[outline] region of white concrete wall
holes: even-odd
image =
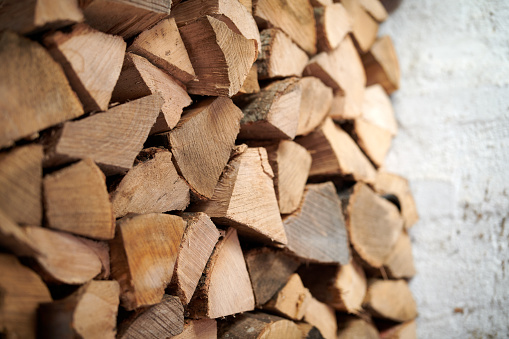
[[[415,196],[421,218],[411,231],[414,255],[418,274],[410,283],[419,307],[418,330],[419,338],[509,338],[509,51],[509,0],[404,0],[402,4],[382,26],[380,34],[388,34],[393,38],[399,57],[402,74],[401,89],[392,96],[400,128],[387,159],[387,168],[408,178]]]

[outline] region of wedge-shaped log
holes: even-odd
[[[329,112],[329,116],[335,121],[337,121],[342,122],[342,121],[350,119],[352,117],[348,117],[345,112],[345,105],[346,103],[345,94],[343,93],[336,92],[333,97],[330,111]]]
[[[284,317],[297,321],[302,319],[307,310],[308,305],[311,301],[312,297],[309,291],[302,283],[301,279],[297,273],[293,273],[286,283],[263,307],[263,309],[266,309],[276,313]]]
[[[10,31],[5,31],[0,34],[0,61],[2,65],[0,72],[0,147],[12,145],[14,141],[31,135],[41,130],[69,119],[75,118],[83,114],[83,109],[76,95],[72,90],[61,67],[41,45],[18,35]]]
[[[0,246],[10,251],[18,256],[34,256],[38,253],[35,246],[30,239],[26,234],[22,228],[18,225],[0,208]]]
[[[402,322],[412,320],[417,317],[417,307],[414,299],[406,281],[404,280],[373,280],[369,282],[366,296],[364,300],[364,306],[373,316],[393,320],[393,321]]]
[[[304,316],[304,321],[316,327],[320,332],[322,336],[326,339],[335,339],[337,331],[337,324],[336,315],[333,309],[329,306],[325,304],[320,302],[314,298],[310,300]]]
[[[258,80],[258,67],[256,63],[254,63],[251,68],[241,88],[237,94],[237,95],[246,94],[258,93],[260,90],[260,88]]]
[[[365,321],[365,320],[358,318],[350,318],[345,321],[341,322],[339,325],[338,339],[362,338],[369,339],[380,339],[378,331],[374,325]]]
[[[400,80],[400,72],[398,58],[391,39],[389,36],[384,36],[377,39],[369,51],[369,52],[364,55],[362,59],[366,73],[368,86],[375,84],[380,84],[388,94],[390,94],[399,88]]]
[[[180,33],[187,50],[197,78],[186,83],[189,93],[198,95],[225,96],[231,97],[239,91],[257,57],[256,41],[235,33],[226,23],[211,16],[205,16],[180,27]]]
[[[190,199],[189,188],[185,182],[178,174],[172,162],[172,155],[169,151],[159,148],[149,148],[144,150],[139,154],[135,165],[122,179],[116,188],[110,193],[114,214],[117,219],[130,213],[141,214],[164,212],[176,210],[183,210],[188,206]]]
[[[380,339],[417,339],[417,328],[415,320],[411,320],[387,329],[380,333]]]
[[[77,159],[90,158],[94,160],[107,175],[125,172],[131,168],[137,155],[141,150],[151,128],[154,123],[164,101],[158,93],[121,105],[112,108],[106,112],[93,115],[82,120],[66,122],[60,130],[48,141],[49,145],[46,153],[45,166],[54,166]]]
[[[37,334],[36,331],[36,314],[39,303],[51,302],[52,300],[49,290],[38,275],[30,269],[22,265],[15,256],[3,253],[0,256],[0,289],[2,297],[2,302],[0,305],[0,333],[7,338],[20,338],[35,339]]]
[[[110,242],[111,260],[111,276],[120,283],[122,305],[129,310],[161,302],[166,287],[171,281],[179,247],[185,226],[184,220],[177,216],[152,213],[154,214],[137,215],[130,217],[125,217],[117,221],[117,228],[115,238]]]
[[[352,34],[359,48],[363,52],[367,52],[375,41],[378,31],[378,23],[367,11],[361,3],[361,0],[341,0],[341,2],[347,11],[352,21]]]
[[[368,122],[388,131],[392,136],[396,135],[398,129],[393,107],[389,97],[384,90],[382,86],[377,83],[366,88],[362,108],[362,118]]]
[[[410,278],[414,276],[416,272],[413,259],[411,241],[409,236],[406,232],[402,232],[397,241],[392,251],[386,259],[384,265],[385,270],[388,275],[392,278],[397,279],[406,278]]]
[[[317,40],[317,47],[319,52],[326,51],[330,51],[335,49],[352,29],[352,25],[351,18],[341,3],[332,3],[322,7],[314,7],[314,13],[316,22]]]
[[[253,310],[255,306],[254,297],[245,262],[237,235],[237,231],[233,228],[229,228],[222,239],[216,244],[215,249],[208,262],[198,286],[188,307],[190,312],[191,318],[216,318],[247,311]]]
[[[305,52],[298,47],[284,32],[276,28],[265,29],[260,33],[262,46],[261,51],[257,61],[258,69],[258,77],[261,79],[277,78],[293,76],[301,76],[304,69],[308,61],[308,57]]]
[[[381,22],[385,21],[387,19],[388,15],[387,11],[382,3],[382,1],[378,0],[358,0],[359,2],[362,6],[376,21]]]
[[[46,211],[46,216],[49,227],[96,239],[113,239],[115,230],[115,225],[113,212],[106,186],[104,175],[91,159],[87,158],[75,164],[45,176],[44,181],[44,195]]]
[[[310,324],[303,322],[299,322],[301,323],[297,323],[302,335],[301,338],[304,339],[324,339],[324,338],[319,329],[316,327]]]
[[[140,55],[147,59],[153,64],[162,69],[183,83],[190,81],[195,78],[195,73],[174,18],[169,18],[163,20],[153,27],[141,33],[133,42],[129,47],[127,51]]]
[[[230,161],[222,175],[215,189],[211,200],[200,202],[191,208],[192,210],[206,212],[215,223],[232,226],[238,229],[240,234],[245,235],[264,242],[276,242],[285,244],[287,239],[279,211],[273,183],[273,173],[269,163],[266,150],[261,148],[249,148],[245,151],[241,150]]]
[[[121,70],[126,48],[126,44],[121,37],[109,35],[95,30],[84,24],[79,24],[72,27],[69,32],[58,31],[49,35],[44,38],[44,43],[55,60],[61,64],[72,87],[81,101],[86,112],[107,110],[110,99]]]
[[[284,218],[284,225],[288,240],[288,249],[303,259],[324,263],[337,263],[344,264],[348,263],[350,256],[347,233],[343,216],[341,209],[341,202],[338,197],[334,185],[330,182],[319,184],[313,184],[307,185],[299,209],[293,213]]]
[[[184,328],[181,334],[173,337],[173,339],[217,339],[217,323],[215,319],[202,319],[196,320],[190,319],[186,319],[184,324]]]
[[[119,284],[115,281],[90,281],[66,298],[50,303],[44,303],[39,306],[38,313],[38,337],[43,339],[48,338],[73,338],[77,337],[88,338],[97,338],[114,339],[116,336],[116,321],[119,302]]]
[[[224,339],[228,338],[233,339],[248,339],[277,338],[301,338],[301,333],[297,325],[291,321],[280,317],[259,312],[254,313],[246,313],[224,320],[218,321],[218,333],[217,338]]]
[[[317,128],[324,120],[331,109],[333,101],[333,91],[316,77],[307,76],[299,80],[299,86],[302,91],[300,109],[299,120],[296,135],[307,135]]]
[[[348,129],[352,137],[363,151],[377,168],[383,166],[385,158],[391,146],[392,136],[390,132],[361,118],[356,118]]]

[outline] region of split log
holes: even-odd
[[[402,232],[397,241],[391,253],[389,254],[384,263],[384,268],[388,275],[392,278],[397,279],[406,278],[410,278],[414,276],[416,272],[413,259],[411,242],[410,238],[406,232]]]
[[[2,253],[0,257],[0,290],[2,297],[2,301],[0,305],[0,335],[7,339],[23,338],[32,339],[36,339],[36,313],[39,303],[50,302],[52,301],[49,290],[38,275],[28,268],[20,264],[16,257]]]
[[[252,65],[256,61],[257,51],[256,41],[235,33],[226,23],[211,16],[206,16],[179,27],[181,36],[187,50],[197,78],[186,83],[189,93],[198,95],[227,96],[231,97],[239,91],[247,76]]]
[[[128,52],[132,52],[145,58],[158,67],[162,69],[183,83],[190,81],[196,77],[195,73],[174,18],[168,18],[160,22],[155,26],[141,33],[128,48]]]
[[[172,154],[166,150],[157,148],[149,148],[144,150],[138,155],[135,166],[124,176],[118,185],[110,194],[114,214],[117,219],[131,213],[142,214],[162,212],[177,210],[183,210],[188,206],[190,199],[189,189],[186,183],[178,174],[172,162]]]
[[[345,112],[345,106],[346,102],[345,95],[341,93],[336,92],[333,97],[330,111],[329,112],[329,116],[335,121],[341,122],[350,119]]]
[[[29,146],[18,147],[6,153],[0,153],[0,205],[3,212],[7,216],[15,223],[29,225],[41,225],[42,219],[42,201],[41,197],[42,177],[42,162],[43,154],[41,145],[27,145]]]
[[[97,241],[90,239],[78,237],[78,240],[85,245],[94,252],[99,259],[101,263],[101,270],[100,274],[95,277],[96,280],[106,280],[110,278],[110,250],[108,242],[104,241]]]
[[[297,325],[293,322],[280,317],[259,312],[254,313],[245,313],[228,320],[218,322],[218,334],[217,338],[224,339],[284,339],[301,338],[301,333]]]
[[[211,198],[220,176],[228,161],[238,133],[242,116],[241,110],[228,98],[220,97],[204,100],[187,110],[178,124],[172,131],[156,136],[166,147],[170,148],[173,155],[173,161],[178,171],[184,178],[194,192],[203,198]]]
[[[290,276],[298,267],[300,263],[297,259],[280,250],[278,250],[268,247],[263,247],[249,250],[245,255],[245,260],[249,273],[256,302],[256,306],[260,306],[266,303],[287,282]]]
[[[126,48],[126,44],[121,37],[109,35],[95,30],[84,24],[74,25],[69,32],[58,31],[48,35],[44,39],[44,43],[55,60],[60,63],[73,89],[81,101],[86,112],[107,110],[110,99],[121,70]]]
[[[258,80],[258,67],[256,63],[254,63],[251,68],[241,88],[237,94],[238,95],[245,94],[249,94],[256,93],[260,92],[260,88]]]
[[[304,339],[324,339],[324,338],[319,329],[313,325],[302,322],[297,324],[302,334],[301,338]]]
[[[388,96],[381,85],[376,84],[368,87],[365,90],[364,98],[362,108],[362,119],[383,129],[388,131],[392,136],[396,136],[398,128],[392,104]]]
[[[311,298],[304,316],[304,321],[316,327],[320,332],[325,339],[335,339],[337,331],[337,324],[336,315],[333,309],[329,306],[320,302],[314,298]]]
[[[324,7],[333,3],[333,0],[310,0],[311,5],[315,8],[318,7]]]
[[[0,208],[0,246],[10,251],[18,256],[34,256],[38,253],[35,246],[32,242],[30,238],[26,235],[23,229],[18,225]]]
[[[417,339],[417,331],[415,319],[390,328],[380,333],[380,339]]]
[[[0,147],[10,146],[15,141],[21,138],[28,137],[41,130],[66,120],[75,118],[83,114],[83,109],[76,95],[72,90],[61,67],[41,45],[9,31],[0,32],[0,61],[2,65],[0,69],[0,128]]]
[[[161,302],[166,287],[170,282],[172,278],[174,267],[185,226],[184,220],[177,216],[155,213],[122,218],[117,221],[117,228],[114,240],[110,241],[111,261],[111,276],[120,283],[122,305],[129,310]]]
[[[382,1],[378,0],[359,0],[359,1],[362,6],[376,21],[381,22],[385,21],[387,19],[388,15],[387,11],[382,3]]]
[[[223,238],[217,243],[214,251],[208,262],[198,286],[189,305],[189,309],[191,318],[216,318],[234,314],[253,310],[255,306],[253,292],[237,235],[237,231],[233,228],[229,228]]]
[[[333,3],[323,6],[314,8],[314,14],[316,22],[317,40],[317,47],[319,52],[326,51],[331,51],[338,47],[341,42],[352,29],[352,23],[349,15],[341,3]]]
[[[68,297],[51,303],[44,303],[39,306],[38,311],[38,338],[69,338],[69,339],[78,337],[87,338],[97,338],[114,339],[116,334],[116,321],[119,302],[119,284],[115,281],[90,281]]]
[[[340,327],[337,339],[363,338],[368,339],[379,339],[379,334],[376,327],[362,319],[356,318],[348,319],[348,320],[340,325]]]
[[[276,313],[286,318],[294,320],[302,320],[309,304],[310,304],[312,297],[308,289],[304,287],[298,274],[294,273],[290,277],[286,283],[262,308]]]
[[[378,23],[366,10],[364,6],[362,6],[360,0],[341,0],[341,2],[351,18],[352,24],[352,34],[360,50],[364,53],[369,50],[375,41],[378,31]]]
[[[190,301],[192,297],[207,263],[220,236],[219,232],[208,216],[204,213],[184,213],[182,216],[187,224],[180,246],[171,283],[169,287],[180,299],[183,305],[187,305]]]
[[[304,69],[308,61],[308,57],[305,52],[300,49],[284,32],[276,28],[265,29],[261,33],[261,53],[258,58],[257,62],[258,68],[258,77],[261,79],[279,78],[293,76],[301,76]]]
[[[417,307],[414,299],[406,281],[402,280],[392,281],[394,280],[374,280],[369,283],[367,293],[364,302],[364,306],[368,311],[372,313],[374,317],[379,317],[399,322],[403,322],[415,319],[417,316]]]
[[[366,73],[367,79],[366,85],[369,86],[375,84],[380,84],[388,94],[390,94],[399,88],[400,80],[400,72],[398,58],[391,39],[389,36],[384,36],[377,39],[371,48],[369,52],[363,55],[362,59]]]
[[[216,224],[228,225],[237,228],[240,234],[250,237],[254,240],[266,242],[276,242],[285,244],[287,240],[279,211],[273,183],[273,173],[269,163],[265,148],[250,148],[246,149],[244,145],[232,158],[222,175],[215,189],[211,200],[197,203],[191,210],[206,212]]]
[[[111,108],[107,112],[96,114],[78,121],[71,121],[64,123],[63,127],[53,136],[51,136],[47,146],[45,166],[54,166],[77,159],[90,158],[96,162],[107,175],[125,172],[131,168],[137,155],[141,150],[151,128],[154,123],[164,101],[159,94],[155,94]]]
[[[184,324],[184,328],[182,333],[171,338],[175,339],[217,339],[217,323],[215,319],[202,319],[198,320],[186,319]]]
[[[299,119],[296,135],[307,135],[317,128],[324,120],[331,109],[333,102],[333,90],[327,86],[317,78],[309,76],[302,78],[298,82],[302,92],[301,99]]]
[[[91,159],[87,158],[75,164],[55,172],[44,177],[44,196],[47,222],[49,227],[96,239],[113,239],[115,231],[115,224],[112,206],[110,202],[104,175]]]
[[[384,163],[385,158],[391,146],[392,136],[390,132],[361,118],[355,118],[347,129],[359,146],[377,168],[381,167]]]
[[[192,102],[183,85],[176,80],[153,65],[148,61],[142,57],[131,53],[127,53],[119,79],[113,92],[112,100],[116,102],[125,102],[153,94],[159,93],[164,101],[159,115],[154,125],[151,129],[150,134],[158,133],[168,131],[175,127],[180,119],[183,111],[183,108],[189,106]]]
[[[334,185],[330,182],[319,184],[311,184],[306,186],[303,198],[298,210],[284,218],[284,225],[288,240],[288,249],[303,259],[324,263],[337,263],[344,264],[348,263],[350,256],[347,233],[343,216],[341,209],[341,202],[338,197]]]

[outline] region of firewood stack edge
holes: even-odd
[[[0,8],[0,338],[415,338],[417,309],[407,282],[415,273],[408,229],[419,219],[407,180],[384,170],[384,159],[398,130],[389,95],[399,87],[399,66],[391,38],[377,35],[379,25],[388,15],[379,0],[83,0],[28,1],[6,0]]]

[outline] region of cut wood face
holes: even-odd
[[[400,72],[398,58],[391,39],[389,36],[384,36],[377,39],[368,53],[363,56],[363,62],[366,72],[368,86],[376,84],[380,84],[388,94],[390,94],[399,88],[400,78]]]
[[[333,92],[331,88],[327,86],[317,78],[309,76],[300,79],[299,84],[302,93],[301,98],[299,120],[296,135],[307,135],[317,128],[324,120],[330,111],[333,103]]]
[[[359,2],[362,6],[373,18],[379,22],[382,22],[386,20],[388,16],[388,14],[384,6],[381,1],[377,0],[358,0]]]
[[[215,319],[203,319],[197,320],[187,319],[185,322],[183,332],[178,335],[173,337],[173,339],[217,339],[217,323]]]
[[[26,235],[22,228],[15,223],[4,211],[0,209],[0,246],[5,248],[9,250],[13,253],[19,256],[27,256],[32,257],[38,254],[35,244],[33,244],[32,240]]]
[[[375,41],[378,30],[378,23],[366,10],[364,6],[362,6],[360,0],[341,0],[341,2],[347,11],[352,20],[352,34],[359,48],[363,52],[367,52],[371,47]]]
[[[370,86],[366,87],[362,109],[362,118],[367,121],[375,125],[388,131],[392,136],[396,135],[398,129],[393,107],[389,97],[384,90],[382,86],[378,84],[375,84]]]
[[[402,280],[393,281],[393,280],[375,280],[369,283],[367,294],[364,302],[364,306],[371,311],[374,316],[389,319],[394,321],[401,322],[412,320],[417,317],[417,306],[406,281]]]
[[[357,319],[351,319],[346,321],[346,323],[341,324],[338,334],[338,339],[362,338],[371,339],[376,339],[381,338],[375,326],[370,323],[366,322],[365,320],[356,318]]]
[[[318,328],[320,332],[325,339],[335,339],[337,334],[337,326],[336,315],[333,309],[329,306],[311,297],[311,299],[308,306],[304,316],[304,321]]]
[[[406,232],[402,232],[395,245],[392,251],[387,258],[384,264],[384,267],[389,276],[396,279],[406,278],[410,278],[414,276],[416,272],[413,259],[411,243],[410,238]]]
[[[302,320],[302,319],[307,311],[308,306],[311,302],[312,297],[308,289],[304,287],[298,274],[294,273],[290,277],[286,283],[271,300],[262,307],[269,310],[270,310],[293,320]]]
[[[314,8],[314,12],[317,28],[317,46],[319,52],[334,50],[351,30],[352,28],[351,18],[341,3],[332,3],[325,6]]]
[[[258,67],[256,63],[254,63],[251,68],[240,90],[239,91],[236,96],[244,94],[248,94],[257,93],[260,91],[260,88],[258,80]]]
[[[410,321],[407,321],[401,324],[390,328],[380,333],[380,339],[417,339],[417,328],[415,319]]]
[[[352,133],[359,146],[369,158],[376,167],[381,167],[384,163],[385,158],[391,146],[392,136],[390,132],[360,118],[354,120]]]
[[[263,339],[284,339],[301,338],[302,336],[300,329],[294,322],[280,317],[259,312],[255,312],[253,313],[245,313],[230,319],[222,320],[218,322],[218,338],[230,338]]]

